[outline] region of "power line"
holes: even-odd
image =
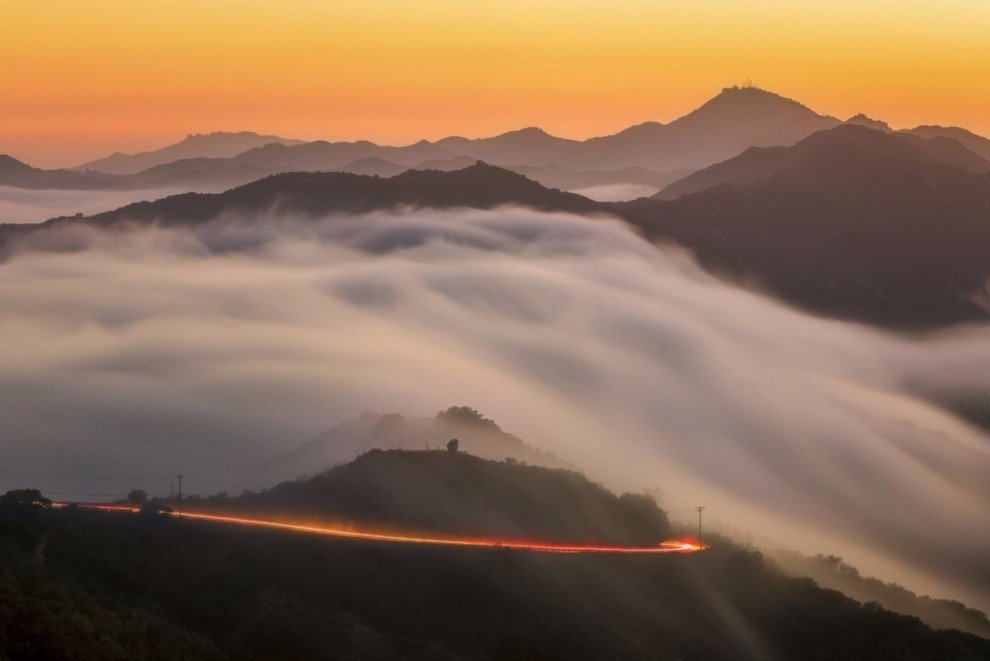
[[[4,469],[0,468],[0,473],[38,477],[43,477],[69,479],[119,480],[142,480],[165,479],[171,479],[172,476],[104,476],[86,475],[64,474],[56,474],[26,471],[22,471],[10,469]]]
[[[67,479],[113,480],[172,480],[176,475],[113,476],[105,475],[59,474],[17,470],[0,468],[0,473],[36,477]],[[183,475],[183,479],[244,490],[249,488],[241,485],[192,476]]]

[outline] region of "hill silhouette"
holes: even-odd
[[[244,212],[263,213],[277,206],[279,213],[316,215],[332,213],[354,213],[403,207],[420,208],[424,207],[437,208],[466,207],[484,209],[512,203],[539,209],[584,212],[600,209],[597,204],[578,195],[548,189],[518,174],[480,162],[467,168],[450,172],[410,170],[390,178],[335,172],[294,173],[277,174],[219,194],[186,194],[173,196],[152,202],[140,202],[109,212],[89,217],[86,221],[98,225],[112,225],[119,222],[155,222],[165,224],[190,224],[215,218],[223,212]]]
[[[515,460],[496,462],[460,452],[446,451],[372,450],[345,464],[336,466],[307,480],[284,482],[268,490],[231,499],[219,499],[204,503],[207,508],[308,517],[329,521],[338,520],[368,528],[391,528],[469,536],[497,536],[543,541],[656,545],[671,534],[666,515],[648,496],[627,494],[618,497],[576,472],[523,464]]]
[[[553,455],[536,449],[514,435],[505,431],[495,422],[470,407],[452,406],[430,417],[414,418],[395,413],[382,415],[367,411],[357,418],[344,421],[290,452],[268,459],[251,469],[248,476],[252,484],[271,485],[284,480],[297,478],[331,466],[352,460],[364,452],[374,449],[397,449],[418,450],[430,447],[439,448],[451,438],[458,438],[462,451],[484,458],[501,460],[507,458],[549,467],[564,467],[563,462]]]

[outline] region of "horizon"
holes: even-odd
[[[888,121],[883,117],[872,116],[866,113],[855,113],[845,117],[819,111],[798,99],[758,85],[747,80],[739,84],[725,85],[718,91],[697,104],[664,121],[648,119],[617,128],[608,132],[577,137],[568,135],[562,135],[537,124],[510,128],[493,133],[473,134],[468,131],[454,131],[428,137],[417,137],[390,142],[381,142],[359,136],[339,139],[321,136],[301,138],[288,132],[270,131],[236,127],[187,132],[162,143],[131,151],[117,149],[102,152],[86,160],[46,165],[40,165],[7,152],[0,152],[0,156],[8,156],[34,167],[51,168],[72,168],[105,158],[118,155],[131,156],[142,153],[155,151],[178,144],[190,139],[218,135],[250,134],[297,141],[302,143],[315,142],[356,142],[366,140],[383,147],[400,147],[413,145],[423,141],[434,143],[446,138],[459,137],[471,139],[484,139],[536,128],[555,138],[580,141],[609,136],[638,125],[649,123],[667,124],[682,118],[727,92],[742,89],[752,90],[796,102],[823,117],[833,117],[841,122],[847,122],[857,117],[863,117],[885,123],[894,131],[908,130],[925,126],[951,126],[936,121],[926,124],[898,126]],[[989,137],[967,126],[952,126],[966,130],[980,137]]]
[[[455,135],[480,138],[534,125],[558,136],[579,139],[608,134],[645,121],[668,122],[698,106],[723,87],[748,80],[840,120],[862,113],[903,128],[927,124],[960,126],[982,135],[990,134],[990,120],[982,110],[990,101],[990,85],[979,64],[990,59],[990,47],[978,28],[990,18],[990,7],[957,0],[934,7],[885,1],[868,7],[762,0],[760,8],[719,0],[701,8],[623,0],[605,17],[590,3],[501,3],[496,7],[463,7],[436,0],[413,7],[400,2],[298,3],[291,13],[257,3],[238,3],[236,15],[224,0],[196,4],[103,2],[96,10],[61,1],[56,11],[18,0],[9,7],[11,18],[0,31],[0,52],[8,63],[0,81],[11,93],[0,126],[0,151],[38,167],[74,166],[115,152],[132,153],[168,145],[191,133],[245,130],[303,140],[368,140],[382,144],[403,144]]]

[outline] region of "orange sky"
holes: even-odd
[[[452,134],[480,136],[537,124],[558,135],[581,138],[611,132],[647,119],[667,121],[688,111],[727,86],[751,78],[757,85],[804,102],[817,111],[844,117],[863,111],[900,127],[928,123],[957,124],[990,136],[990,3],[986,0],[864,0],[855,3],[830,0],[473,0],[3,0],[0,28],[0,151],[41,166],[70,165],[115,151],[133,151],[161,146],[196,131],[251,130],[299,138],[364,139],[397,143]]]

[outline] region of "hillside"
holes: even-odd
[[[203,505],[214,510],[290,514],[295,517],[315,517],[322,520],[339,520],[369,528],[396,527],[417,531],[472,536],[491,535],[545,541],[655,545],[671,534],[666,516],[647,496],[627,494],[617,497],[576,472],[522,464],[512,459],[498,463],[461,452],[435,451],[371,450],[347,464],[339,465],[306,480],[284,482],[268,490],[231,499],[214,499]]]
[[[581,164],[602,169],[632,165],[663,171],[700,168],[729,158],[750,147],[790,145],[817,131],[833,127],[840,122],[835,118],[819,115],[802,104],[773,93],[750,87],[728,87],[694,111],[666,125],[650,122],[629,128],[614,135],[591,139],[585,143]]]
[[[890,610],[917,617],[934,628],[955,628],[990,639],[990,621],[985,614],[956,601],[920,596],[898,584],[885,583],[877,579],[864,576],[855,568],[845,563],[839,557],[820,555],[811,557],[792,552],[773,553],[773,559],[786,571],[797,576],[807,576],[826,588],[837,590],[862,603],[875,602]]]
[[[923,327],[987,319],[989,313],[982,301],[990,268],[985,257],[990,246],[990,177],[946,163],[911,142],[860,126],[846,125],[813,136],[789,149],[756,150],[687,178],[703,190],[671,200],[653,199],[612,206],[652,238],[671,240],[691,248],[704,264],[718,271],[739,274],[757,282],[784,299],[819,313],[897,327]]]
[[[767,659],[981,659],[990,653],[990,641],[956,631],[935,631],[915,619],[856,602],[805,579],[787,578],[759,555],[718,537],[703,554],[655,556],[540,554],[520,551],[378,544],[145,515],[0,505],[0,555],[6,563],[0,590],[8,617],[0,618],[0,655],[42,657],[67,649],[87,650],[99,658],[514,659]],[[563,532],[599,530],[605,518],[632,536],[648,538],[663,530],[656,508],[630,504],[576,474],[495,462],[447,452],[374,452],[309,482],[284,485],[267,493],[244,497],[242,504],[309,507],[314,503],[388,515],[393,524],[415,512],[464,513],[458,525],[470,533],[476,520],[499,522],[503,513]],[[186,502],[189,510],[209,502]]]
[[[484,458],[500,460],[508,458],[549,467],[563,467],[562,462],[555,456],[532,447],[516,436],[503,430],[497,423],[473,409],[463,406],[454,406],[439,412],[435,416],[419,418],[405,416],[396,413],[381,415],[367,411],[358,418],[344,421],[325,431],[315,438],[291,451],[271,458],[255,466],[248,472],[247,479],[253,484],[269,486],[284,480],[295,479],[355,459],[358,455],[373,449],[395,449],[418,450],[442,447],[450,438],[458,438],[461,451]]]
[[[775,174],[802,164],[834,159],[850,160],[863,154],[875,160],[884,159],[892,166],[898,162],[933,163],[956,166],[970,173],[979,174],[990,172],[990,161],[974,153],[955,140],[945,137],[923,138],[910,134],[900,134],[877,130],[858,124],[846,124],[831,130],[817,132],[791,147],[749,148],[738,156],[693,173],[669,185],[654,197],[660,199],[671,200],[721,185],[740,186],[764,180]]]

